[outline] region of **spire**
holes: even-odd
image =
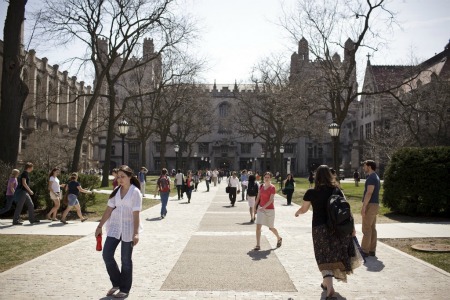
[[[370,65],[370,59],[371,55],[369,53],[366,55],[368,59],[367,60],[367,65]]]
[[[236,78],[235,81],[233,92],[238,92],[238,88]]]
[[[258,81],[256,81],[255,88],[255,92],[259,92],[259,88]]]
[[[213,91],[217,91],[216,80],[214,80]]]

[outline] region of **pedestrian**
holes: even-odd
[[[113,189],[117,188],[118,184],[117,176],[118,168],[114,168],[112,171],[112,175],[114,178],[112,182],[113,188]]]
[[[184,175],[179,168],[175,177],[175,183],[177,190],[178,196],[178,200],[183,199],[183,195],[184,191],[183,192],[184,179],[185,181]]]
[[[260,188],[256,200],[255,208],[257,216],[256,221],[256,245],[253,250],[259,252],[260,248],[261,230],[263,225],[267,226],[272,233],[276,236],[277,240],[277,248],[281,247],[282,243],[282,239],[279,235],[278,231],[274,226],[275,215],[274,202],[274,198],[276,191],[276,187],[271,183],[272,175],[269,171],[264,174],[264,184]]]
[[[82,188],[80,183],[77,180],[79,175],[75,172],[70,175],[69,181],[65,188],[68,195],[68,203],[66,208],[63,213],[60,221],[64,224],[69,224],[66,220],[67,215],[72,208],[75,207],[78,216],[82,222],[86,221],[88,218],[84,218],[82,214],[81,209],[78,198],[80,192],[88,194],[93,194],[93,191],[86,190]]]
[[[218,179],[219,173],[217,169],[214,169],[212,172],[211,177],[215,187],[216,186],[217,186]]]
[[[208,169],[206,169],[205,178],[205,180],[207,188],[207,192],[209,192],[209,188],[211,177],[212,175],[210,170]]]
[[[310,171],[309,174],[308,178],[309,184],[309,188],[312,188],[314,183],[314,175],[313,171]]]
[[[16,189],[18,185],[18,181],[17,178],[20,172],[18,169],[13,169],[8,180],[6,190],[6,202],[4,208],[0,210],[0,215],[9,212],[11,208],[14,201],[14,196]]]
[[[232,171],[232,176],[228,178],[228,186],[230,187],[229,192],[229,198],[231,205],[231,207],[234,207],[235,205],[237,194],[240,193],[240,185],[239,178],[237,178],[237,174],[236,171]]]
[[[40,223],[40,221],[35,218],[34,213],[34,205],[30,196],[34,195],[33,191],[29,188],[30,180],[29,175],[33,170],[33,164],[30,162],[26,162],[24,170],[20,176],[18,181],[18,185],[15,191],[14,196],[16,202],[16,206],[13,219],[13,225],[21,225],[24,223],[19,221],[20,214],[22,211],[24,203],[27,205],[28,215],[30,224]]]
[[[170,179],[167,175],[168,172],[166,168],[161,169],[161,174],[157,181],[157,188],[159,192],[161,201],[161,209],[160,213],[161,215],[161,219],[165,218],[167,214],[167,205],[170,192],[171,183]]]
[[[220,185],[223,175],[224,177],[224,172],[222,168],[220,170],[219,168],[219,173],[218,182]]]
[[[196,192],[198,187],[198,185],[200,181],[201,172],[199,171],[195,172],[194,172],[193,176],[194,188],[194,192]]]
[[[138,177],[140,184],[140,189],[143,196],[144,198],[145,194],[146,176],[146,175],[148,171],[144,166],[142,166],[139,173],[138,172]]]
[[[329,168],[330,172],[335,183],[337,187],[341,189],[340,183],[337,176],[336,170],[333,168]]]
[[[102,227],[106,222],[106,229],[107,235],[103,249],[103,259],[113,287],[107,292],[106,296],[111,296],[118,291],[120,292],[113,296],[116,298],[123,298],[127,297],[132,286],[133,269],[132,254],[134,248],[139,243],[139,233],[143,230],[140,221],[140,212],[142,208],[142,195],[139,181],[134,175],[132,169],[127,166],[121,166],[118,171],[118,178],[119,188],[113,191],[110,196],[108,201],[108,205],[95,232],[96,237],[102,234]],[[121,242],[121,258],[122,266],[120,270],[114,256],[117,247]]]
[[[295,187],[295,182],[293,176],[290,174],[288,174],[286,179],[284,181],[284,190],[286,194],[287,201],[287,205],[289,206],[292,205],[291,202]]]
[[[242,170],[240,179],[241,183],[241,188],[242,194],[241,192],[242,198],[243,199],[239,201],[243,201],[247,198],[245,198],[246,192],[248,186],[248,182],[249,178],[247,174],[247,170],[245,169],[243,170]]]
[[[354,174],[353,172],[353,177],[355,182],[355,186],[358,187],[359,185],[360,178],[360,174],[356,168]]]
[[[330,197],[337,187],[336,183],[330,171],[329,167],[325,165],[320,165],[316,171],[314,188],[307,190],[303,198],[304,202],[295,214],[296,217],[309,211],[311,204],[313,208],[312,227],[312,235],[315,258],[319,269],[322,273],[323,281],[321,284],[322,289],[326,291],[326,299],[337,299],[334,295],[335,291],[333,287],[333,277],[337,279],[346,282],[348,274],[352,274],[351,258],[356,256],[355,249],[351,235],[344,237],[340,237],[328,228],[327,224],[328,216],[327,205]],[[339,189],[339,194],[343,196],[342,192]],[[355,231],[353,231],[353,236],[355,235]]]
[[[258,182],[259,184],[259,182],[263,183],[261,180],[261,176],[259,172],[257,171],[255,175],[257,183]]]
[[[188,171],[187,177],[184,186],[185,188],[185,192],[188,199],[188,203],[190,203],[191,199],[192,191],[194,188],[194,183],[192,177],[192,172],[190,171]]]
[[[255,175],[249,175],[248,180],[247,199],[249,207],[249,210],[251,218],[250,222],[253,224],[256,218],[255,215],[255,201],[258,194],[259,189],[259,185],[256,179]]]
[[[57,221],[57,214],[60,207],[61,195],[61,188],[65,185],[61,185],[59,180],[57,176],[60,174],[60,169],[56,167],[52,169],[49,175],[49,179],[48,188],[50,195],[50,197],[54,204],[53,208],[52,208],[46,216],[48,220],[55,221]]]
[[[362,229],[363,237],[361,243],[361,248],[365,256],[375,256],[376,254],[377,239],[376,220],[379,209],[379,202],[380,180],[376,172],[376,163],[372,160],[366,160],[363,165],[364,172],[367,176],[366,178],[364,192],[362,201],[363,205],[361,209],[362,223]]]

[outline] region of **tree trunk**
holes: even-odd
[[[101,187],[107,187],[109,183],[108,181],[108,177],[110,173],[111,155],[112,142],[114,137],[115,114],[115,100],[114,102],[115,96],[114,87],[110,88],[109,111],[109,115],[107,133],[105,153],[105,158],[103,166],[103,175],[101,185]]]
[[[20,127],[20,123],[23,106],[29,92],[27,85],[21,80],[20,75],[22,66],[21,63],[21,30],[24,19],[26,0],[18,0],[14,1],[10,1],[5,22],[4,33],[3,58],[1,90],[0,123],[1,121],[0,132],[0,139],[2,142],[2,147],[0,147],[0,160],[15,167],[19,149]]]
[[[161,169],[166,168],[167,168],[166,163],[165,152],[166,154],[166,144],[167,136],[162,134],[160,136],[160,155],[161,165]]]
[[[142,155],[141,162],[141,166],[143,166],[147,167],[146,164],[147,164],[146,159],[146,138],[141,138],[141,151]]]

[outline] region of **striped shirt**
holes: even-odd
[[[127,193],[123,199],[121,199],[120,192],[121,187],[117,192],[115,196],[108,201],[108,206],[114,208],[106,225],[107,236],[122,240],[124,242],[133,242],[134,226],[133,211],[141,211],[142,207],[142,195],[139,189],[132,185],[131,185]],[[142,232],[142,227],[139,223],[139,232]]]

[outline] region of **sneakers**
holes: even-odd
[[[11,224],[16,225],[23,225],[23,222],[17,221],[13,221],[13,223]]]

